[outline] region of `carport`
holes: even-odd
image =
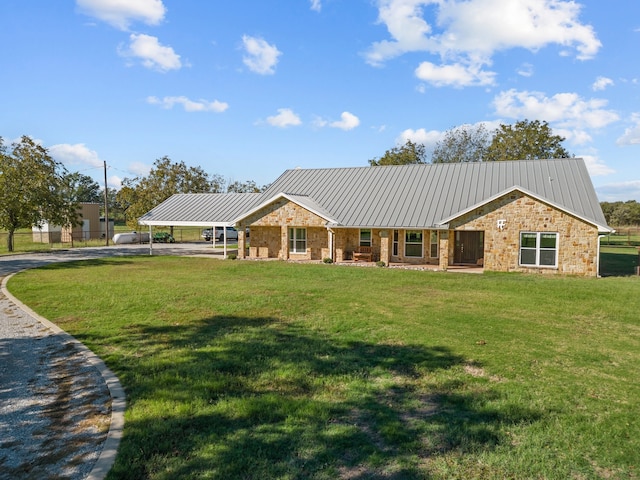
[[[234,227],[236,218],[259,202],[262,194],[256,193],[232,193],[228,194],[175,194],[154,208],[138,219],[138,225],[149,226],[150,246],[150,255],[153,255],[153,227],[189,227],[212,228],[215,233],[215,227],[222,227],[224,234],[223,252],[225,259],[227,255],[227,240],[226,227]],[[213,240],[215,246],[215,236]]]

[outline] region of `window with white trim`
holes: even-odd
[[[423,257],[423,231],[405,231],[405,256],[410,257]]]
[[[371,229],[360,229],[360,235],[359,246],[363,246],[370,247],[372,246],[372,233]]]
[[[434,230],[430,231],[430,257],[433,258],[437,258],[438,256],[438,231]]]
[[[557,267],[558,245],[558,233],[546,232],[521,232],[520,237],[520,266],[547,267]]]
[[[289,249],[290,253],[306,253],[307,238],[306,233],[306,228],[289,228]]]

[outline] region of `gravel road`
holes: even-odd
[[[105,472],[95,473],[94,467],[105,447],[112,419],[111,414],[113,400],[103,374],[92,361],[90,353],[74,339],[47,322],[43,322],[23,309],[0,291],[0,480],[39,479],[51,478],[75,480],[90,478],[101,478]],[[149,246],[131,245],[127,246],[76,249],[48,254],[0,256],[0,280],[10,273],[55,262],[128,255],[149,255]],[[153,254],[212,255],[210,246],[198,244],[163,245],[153,246]]]

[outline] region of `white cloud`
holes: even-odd
[[[596,156],[590,155],[577,155],[584,159],[587,168],[591,176],[603,176],[615,173],[615,171],[606,165],[601,159]]]
[[[310,0],[311,8],[311,10],[318,12],[320,12],[322,7],[321,2],[321,0]]]
[[[139,21],[149,25],[157,25],[162,21],[166,12],[166,8],[161,0],[75,0],[80,11],[88,15],[103,21],[121,30],[127,30],[132,22]]]
[[[469,65],[455,64],[438,66],[430,62],[422,62],[415,71],[416,76],[421,80],[428,82],[436,86],[451,86],[456,87],[490,85],[494,85],[495,72],[481,71],[477,65]]]
[[[617,139],[617,144],[622,146],[635,145],[640,145],[640,113],[633,113],[631,119],[633,125],[625,129],[624,133],[621,137]]]
[[[151,170],[152,166],[141,162],[134,162],[129,165],[128,170],[134,174],[136,176],[147,176]]]
[[[616,183],[606,184],[595,188],[600,201],[606,201],[610,202],[621,201],[627,201],[633,199],[640,201],[640,180],[632,180]]]
[[[130,43],[127,49],[120,48],[119,52],[121,56],[140,59],[143,65],[147,68],[157,70],[163,72],[180,69],[183,66],[179,56],[171,47],[161,45],[156,37],[143,34],[130,34]]]
[[[523,63],[517,71],[517,74],[524,77],[528,77],[527,78],[532,76],[534,72],[534,68],[532,64],[528,63]]]
[[[85,144],[79,143],[81,144],[57,144],[47,148],[53,158],[67,166],[87,165],[93,167],[101,167],[104,165],[103,160],[100,159],[96,151],[88,149]]]
[[[284,128],[292,126],[297,126],[301,124],[301,120],[298,115],[294,113],[291,109],[286,108],[278,109],[278,114],[274,116],[267,117],[267,123],[272,126],[280,128]]]
[[[117,190],[119,190],[122,186],[122,180],[123,179],[118,176],[114,175],[113,176],[109,176],[107,179],[107,183],[109,188],[113,188]]]
[[[282,53],[273,45],[268,44],[264,39],[244,35],[242,38],[244,47],[246,54],[243,58],[243,62],[252,72],[264,75],[275,73],[275,67],[278,62],[278,58]]]
[[[493,74],[489,72],[482,72],[484,66],[491,64],[491,58],[496,52],[516,48],[526,48],[534,52],[553,43],[574,51],[577,59],[588,59],[594,57],[601,45],[591,26],[579,22],[580,5],[573,1],[554,0],[435,0],[378,0],[379,15],[377,20],[387,27],[390,39],[373,43],[364,55],[368,64],[381,66],[385,61],[409,52],[424,52],[439,56],[444,64],[438,71],[434,64],[426,63],[426,80],[433,76],[438,85],[445,85],[447,78],[453,77],[453,85],[486,85]],[[485,74],[480,81],[459,81],[464,74],[461,70]],[[433,13],[431,23],[424,18],[426,9]],[[451,71],[451,66],[457,66],[457,71]]]
[[[445,132],[434,130],[427,131],[426,129],[422,128],[417,130],[409,129],[404,130],[396,140],[397,145],[404,145],[409,140],[417,144],[423,144],[429,150],[433,149],[439,141],[443,139]]]
[[[213,112],[220,113],[226,111],[228,108],[228,103],[215,100],[211,102],[203,99],[196,101],[191,100],[184,96],[173,96],[160,98],[152,96],[147,98],[147,103],[155,105],[159,105],[166,109],[172,109],[176,104],[181,105],[186,112]]]
[[[329,123],[329,126],[347,131],[355,128],[360,125],[360,121],[358,117],[346,111],[341,114],[341,120]]]
[[[593,91],[600,91],[604,90],[608,87],[614,85],[614,83],[612,79],[605,77],[600,76],[596,80],[592,86]]]
[[[574,143],[579,144],[591,140],[588,131],[602,128],[618,120],[619,116],[615,111],[606,109],[608,102],[603,99],[584,99],[575,93],[561,93],[548,97],[540,92],[518,91],[513,89],[499,93],[492,102],[497,115],[514,119],[527,119],[547,121],[563,131],[563,136]]]

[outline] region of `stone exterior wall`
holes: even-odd
[[[335,261],[338,262],[348,261],[353,259],[353,252],[360,246],[360,229],[356,228],[347,229],[342,228],[340,229],[334,229],[335,235],[334,237]],[[388,264],[388,248],[384,243],[382,238],[383,232],[389,232],[389,230],[372,229],[371,245],[372,249],[372,261],[384,260]]]
[[[325,225],[327,221],[296,204],[286,199],[280,199],[248,217],[242,223],[241,228],[250,227],[249,258],[273,258],[299,260],[319,260],[329,256],[329,233]],[[307,228],[307,244],[306,253],[289,253],[288,230],[290,228]]]
[[[439,257],[432,258],[430,255],[431,246],[430,241],[430,236],[431,230],[421,230],[423,235],[423,242],[422,257],[413,257],[405,255],[405,248],[406,230],[398,230],[398,246],[397,255],[393,255],[393,241],[394,230],[389,230],[389,238],[390,262],[413,264],[414,265],[438,265],[439,261]],[[409,229],[409,231],[413,231],[416,229]],[[440,254],[440,248],[438,250]]]
[[[484,231],[484,269],[495,271],[511,271],[548,274],[558,273],[591,276],[597,276],[597,255],[598,231],[596,227],[540,201],[518,192],[513,192],[458,218],[449,224],[452,230],[461,230]],[[519,265],[520,239],[520,232],[551,232],[558,233],[557,247],[558,251],[558,267],[528,267]],[[449,237],[449,266],[453,259],[452,251],[455,234],[451,231]],[[498,220],[505,221],[502,230],[498,226]]]

